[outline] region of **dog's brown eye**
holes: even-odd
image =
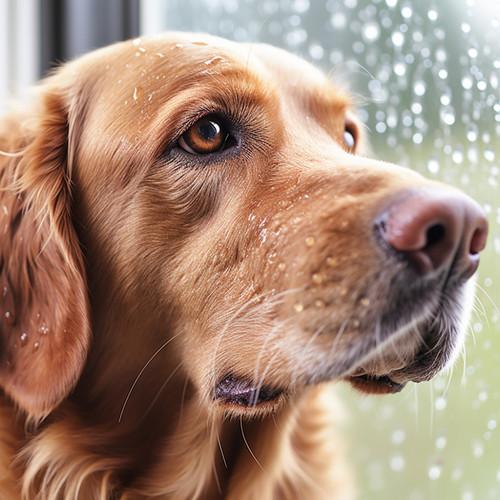
[[[351,126],[347,125],[346,124],[343,137],[346,148],[351,152],[353,152],[355,148],[356,144],[356,135],[355,131]]]
[[[179,140],[179,146],[186,151],[193,154],[207,154],[217,152],[224,148],[229,135],[221,121],[215,117],[206,116],[200,119],[183,134]]]

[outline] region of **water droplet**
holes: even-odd
[[[392,35],[391,39],[394,46],[398,47],[402,47],[404,43],[405,38],[403,33],[399,32],[394,32]]]
[[[447,441],[446,437],[442,436],[441,436],[437,438],[436,443],[436,448],[441,449],[439,450],[444,449],[447,443]]]
[[[431,466],[428,472],[428,475],[431,480],[438,480],[441,475],[442,471],[442,467],[440,464],[436,464],[432,466]]]
[[[366,297],[365,297],[361,299],[360,302],[362,306],[366,307],[370,305],[370,299]]]
[[[449,107],[448,107],[441,111],[441,118],[443,122],[447,125],[452,126],[455,122],[455,113],[453,108]]]
[[[37,342],[36,341],[33,345],[33,351],[37,351],[39,347],[39,343]]]
[[[286,264],[284,263],[280,263],[278,266],[278,270],[282,272],[283,271],[286,269]]]
[[[484,452],[484,448],[482,443],[478,441],[475,441],[473,444],[473,455],[475,458],[479,458],[483,456]]]
[[[438,12],[434,9],[432,9],[428,11],[428,17],[430,21],[436,21],[438,18]]]
[[[398,445],[402,444],[405,440],[406,436],[405,431],[401,429],[397,429],[392,433],[391,438],[391,442],[396,445]]]
[[[21,348],[22,347],[24,347],[28,342],[28,336],[26,332],[23,332],[20,337]]]
[[[330,22],[332,26],[335,30],[342,30],[346,27],[347,23],[347,17],[341,12],[337,12],[333,14],[332,14],[330,18]]]
[[[302,303],[299,302],[295,304],[294,307],[295,312],[299,313],[303,311],[304,309],[304,307]]]
[[[409,19],[412,17],[413,13],[413,11],[412,9],[408,4],[401,9],[401,13],[402,15],[405,19]]]
[[[44,321],[39,329],[39,333],[43,334],[41,335],[46,335],[49,331],[49,329],[46,325]]]
[[[486,148],[484,152],[484,156],[486,160],[491,162],[494,161],[495,158],[495,154],[493,148],[490,146]]]
[[[403,457],[399,456],[394,456],[390,461],[390,466],[392,470],[397,472],[402,470],[403,469],[405,465],[405,461]]]
[[[440,168],[438,159],[434,154],[429,160],[427,164],[427,167],[430,173],[435,174],[439,172],[439,168]]]
[[[211,60],[205,61],[205,65],[209,65],[216,61],[220,60],[223,61],[223,58],[220,56],[215,56],[210,59]]]
[[[133,98],[134,100],[138,100],[141,96],[142,98],[143,90],[140,88],[136,88],[138,87],[134,88]]]
[[[426,91],[426,86],[425,82],[420,80],[421,81],[416,81],[413,88],[415,95],[419,96],[420,97],[424,95]]]
[[[333,267],[337,266],[338,264],[338,259],[335,257],[327,257],[326,262],[328,266]]]
[[[7,311],[6,313],[5,311],[5,316],[7,324],[12,325],[15,323],[15,317],[14,313]]]
[[[312,276],[312,281],[316,284],[321,284],[323,281],[322,275],[319,273],[314,273]]]
[[[467,129],[467,138],[470,142],[474,142],[478,140],[479,131],[478,126],[474,123],[470,123]]]
[[[341,296],[345,296],[347,293],[347,288],[345,287],[341,287],[339,291],[339,295]]]
[[[312,59],[316,61],[317,61],[321,60],[324,56],[325,52],[324,48],[320,45],[318,44],[314,44],[309,47],[309,53]]]
[[[316,241],[314,237],[310,236],[311,237],[307,237],[305,241],[306,246],[311,247],[315,244]]]
[[[317,299],[315,302],[315,306],[320,309],[325,308],[326,306],[325,302],[321,299]]]
[[[7,214],[8,216],[8,210],[6,206],[4,204],[3,206],[3,210],[6,216]]]
[[[362,34],[364,38],[367,42],[372,42],[377,41],[380,35],[380,29],[378,24],[374,22],[368,22],[363,26],[362,33]]]
[[[442,397],[437,397],[434,404],[436,410],[441,411],[445,409],[447,405],[446,399]]]
[[[455,164],[460,164],[463,162],[464,158],[464,154],[462,150],[458,149],[457,149],[455,150],[454,150],[451,156],[452,160]]]
[[[308,34],[306,30],[302,28],[298,28],[288,33],[285,38],[288,45],[293,48],[297,47],[306,41],[308,37]]]

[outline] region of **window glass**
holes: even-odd
[[[499,254],[500,250],[500,89],[500,3],[496,0],[280,0],[172,0],[168,2],[142,0],[141,7],[143,33],[171,30],[201,31],[237,40],[269,42],[300,54],[324,69],[344,76],[361,97],[359,112],[370,130],[374,150],[379,157],[411,167],[434,179],[440,179],[462,188],[482,204],[489,216],[491,230],[488,249],[483,256],[477,283],[477,298],[465,354],[451,373],[439,376],[429,383],[408,387],[400,395],[383,397],[359,397],[346,386],[339,389],[349,409],[345,429],[362,499],[500,499],[500,320],[496,304],[500,304]]]

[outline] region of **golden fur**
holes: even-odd
[[[391,392],[409,380],[427,380],[447,363],[457,346],[466,313],[429,293],[414,311],[391,312],[395,325],[385,338],[382,314],[401,285],[396,273],[408,275],[407,264],[390,256],[373,235],[374,218],[396,194],[422,188],[462,196],[409,170],[369,159],[361,126],[355,116],[351,98],[305,62],[285,52],[262,45],[242,45],[206,36],[172,34],[123,42],[68,63],[40,84],[32,104],[0,120],[0,388],[0,499],[171,499],[290,500],[349,499],[353,494],[349,471],[342,462],[342,447],[332,435],[335,417],[329,382],[346,378],[367,392]],[[220,151],[193,155],[183,147],[185,135],[204,116],[215,116],[233,132]],[[464,279],[449,293],[451,302],[461,303]],[[439,330],[439,341],[429,342],[429,333]],[[481,220],[480,244],[485,239],[485,222]]]

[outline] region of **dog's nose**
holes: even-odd
[[[479,253],[485,247],[488,230],[488,222],[482,209],[475,201],[458,191],[435,189],[423,189],[404,193],[391,203],[376,220],[376,229],[387,244],[405,258],[409,266],[420,276],[427,276],[453,265],[468,278],[476,271],[479,261]]]

